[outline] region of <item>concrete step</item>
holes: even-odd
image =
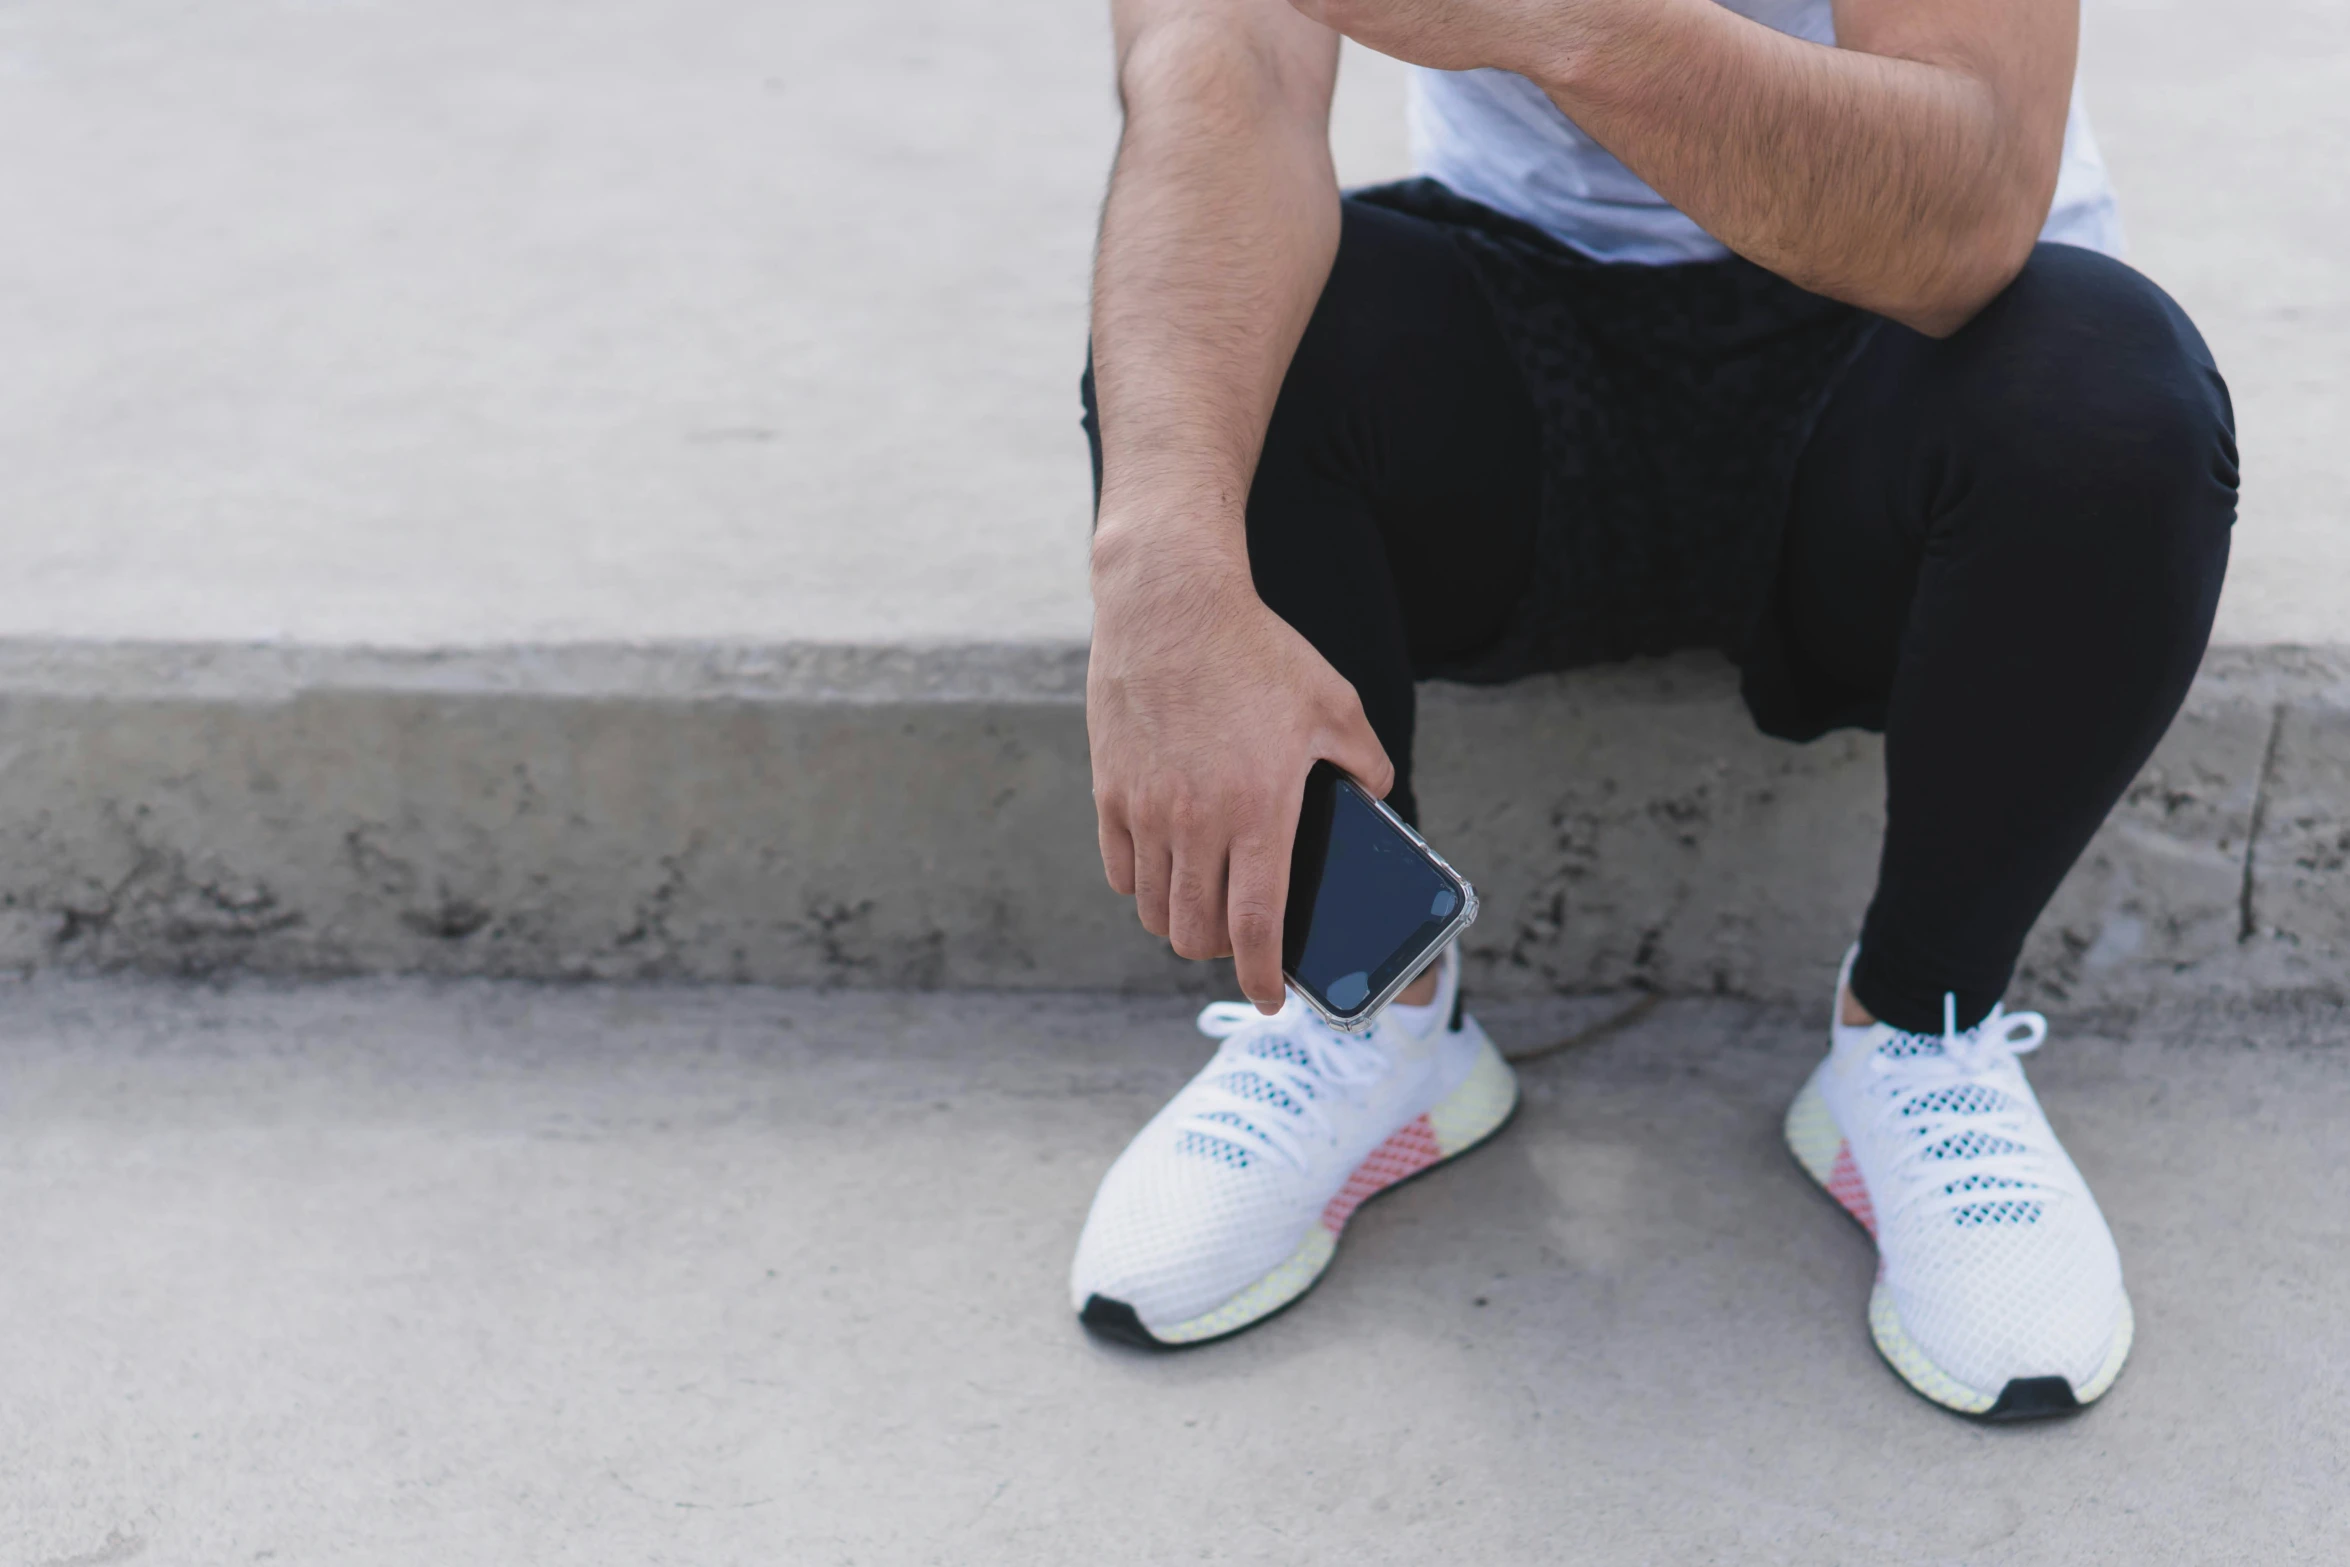
[[[542,647],[441,654],[320,649],[0,645],[0,960],[26,967],[314,974],[361,972],[865,985],[1196,989],[1213,979],[1148,938],[1101,882],[1082,730],[1083,649],[1051,644],[924,647]],[[1866,904],[1882,814],[1878,744],[1858,735],[1793,747],[1754,734],[1721,662],[1692,655],[1486,689],[1427,687],[1421,746],[1427,832],[1481,889],[1488,911],[1468,939],[1471,982],[1488,995],[1646,988],[1814,1001]],[[2284,991],[2343,998],[2350,981],[2350,658],[2341,650],[2220,648],[2212,654],[2179,723],[2061,892],[2030,946],[2017,999],[2082,1004]]]
[[[289,989],[47,981],[0,988],[0,1476],[0,1531],[10,1563],[741,1564],[1463,1563],[2051,1564],[2326,1561],[2350,1525],[2338,1430],[2350,1387],[2345,1141],[2350,1055],[2341,1018],[2213,1009],[2117,1035],[2062,1028],[2032,1063],[2043,1098],[2114,1224],[2138,1317],[2134,1359],[2108,1398],[2080,1418],[2028,1429],[1973,1427],[1919,1400],[1882,1366],[1867,1337],[1870,1244],[1788,1158],[1778,1118],[1822,1045],[1816,1022],[1728,1001],[1669,1002],[1603,1039],[1546,1051],[1575,1026],[1573,1006],[1492,1007],[1483,1018],[1521,1065],[1525,1110],[1493,1146],[1364,1210],[1325,1283],[1292,1313],[1226,1345],[1160,1358],[1089,1343],[1064,1295],[1070,1250],[1101,1171],[1209,1048],[1169,1000],[363,983]]]

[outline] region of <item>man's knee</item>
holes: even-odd
[[[2016,280],[1949,344],[1961,357],[1967,404],[1964,419],[2014,449],[2017,455],[2062,473],[2095,473],[2118,482],[2171,479],[2219,467],[2230,490],[2235,482],[2233,425],[2228,393],[2204,342],[2182,310],[2151,281],[2119,261],[2078,247],[2043,242]]]
[[[2066,527],[2088,530],[2118,549],[2177,551],[2190,558],[2224,551],[2235,508],[2237,459],[2229,395],[2207,348],[2184,312],[2148,279],[2116,260],[2078,247],[2042,243],[2019,278],[1946,345],[1958,360],[1959,401],[1953,423],[2047,504],[2030,509]]]

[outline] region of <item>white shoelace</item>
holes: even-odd
[[[1921,1043],[1916,1051],[1889,1057],[1881,1049],[1870,1056],[1871,1089],[1888,1121],[1911,1135],[1887,1174],[1895,1186],[1879,1217],[1919,1208],[1928,1213],[1980,1208],[1991,1215],[2003,1204],[2036,1205],[2074,1188],[2067,1163],[2055,1155],[2046,1123],[2001,1078],[2013,1083],[2020,1074],[2016,1058],[2037,1048],[2047,1036],[2047,1019],[2036,1012],[2008,1013],[1998,1005],[1977,1027],[1962,1034],[1955,1028],[1955,998],[1946,996],[1943,1035],[1902,1036]]]
[[[1265,1151],[1303,1171],[1309,1168],[1313,1146],[1336,1147],[1339,1132],[1319,1105],[1356,1099],[1358,1089],[1384,1079],[1394,1060],[1379,1042],[1384,1023],[1360,1035],[1342,1034],[1318,1023],[1294,999],[1270,1018],[1246,1002],[1214,1002],[1201,1011],[1196,1024],[1204,1035],[1224,1041],[1215,1058],[1194,1086],[1194,1106],[1179,1123],[1181,1130],[1213,1138],[1249,1152]],[[1256,1047],[1286,1042],[1297,1053],[1267,1053]],[[1252,1077],[1275,1093],[1251,1092],[1243,1085]]]

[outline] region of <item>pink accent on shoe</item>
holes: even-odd
[[[1848,1140],[1841,1144],[1826,1185],[1828,1191],[1874,1238],[1876,1229],[1873,1207],[1867,1188],[1858,1171]]]
[[[1352,1172],[1341,1191],[1327,1204],[1320,1223],[1334,1236],[1340,1233],[1360,1203],[1386,1188],[1441,1161],[1443,1156],[1428,1117],[1424,1114],[1393,1133]]]

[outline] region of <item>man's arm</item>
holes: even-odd
[[[1826,48],[1778,33],[1707,0],[1297,0],[1301,10],[1376,48],[1437,67],[1501,66],[1534,79],[1572,119],[1654,188],[1733,250],[1809,289],[1873,310],[1935,336],[1956,330],[2017,274],[2047,216],[2057,176],[2077,47],[2078,0],[1835,0],[1838,48]]]
[[[1188,958],[1233,954],[1243,993],[1270,1010],[1283,996],[1278,953],[1290,847],[1307,770],[1326,757],[1383,795],[1393,773],[1350,684],[1255,595],[1246,550],[1245,503],[1275,398],[1336,253],[1340,212],[1326,129],[1339,41],[1279,0],[1114,0],[1124,127],[1104,212],[1095,273],[1093,353],[1104,475],[1093,553],[1094,627],[1086,706],[1101,849],[1110,885],[1135,899],[1141,922]]]
[[[1095,268],[1093,346],[1104,455],[1103,544],[1116,544],[1134,514],[1178,509],[1192,514],[1150,529],[1155,538],[1211,524],[1235,564],[1242,564],[1241,510],[1276,393],[1335,255],[1340,212],[1326,129],[1339,40],[1275,0],[1113,0],[1119,95],[1125,121],[1104,210]]]

